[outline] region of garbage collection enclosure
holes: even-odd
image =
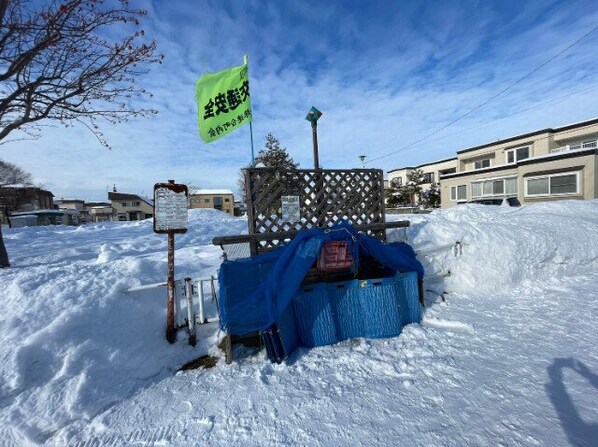
[[[383,170],[354,169],[350,170],[302,169],[283,171],[272,168],[248,168],[244,170],[246,199],[248,214],[248,234],[213,238],[213,243],[222,247],[225,259],[219,271],[220,299],[220,324],[226,335],[227,362],[232,361],[232,336],[246,337],[256,333],[261,335],[271,361],[283,361],[296,347],[315,347],[355,337],[387,337],[399,335],[403,325],[420,321],[421,281],[424,270],[407,244],[386,244],[386,229],[410,226],[408,221],[386,223]]]
[[[316,227],[326,227],[344,220],[356,227],[361,227],[371,224],[385,224],[383,171],[378,169],[328,170],[311,170],[303,169],[284,171],[268,168],[247,168],[245,172],[246,197],[248,213],[248,229],[250,235],[255,234],[294,232],[301,229],[310,229]],[[251,255],[270,250],[280,244],[281,240],[254,240],[250,242]],[[364,230],[381,241],[385,241],[385,231],[381,229]]]

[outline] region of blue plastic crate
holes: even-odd
[[[349,281],[328,284],[328,291],[332,307],[337,336],[339,341],[351,338],[363,337],[365,332],[365,328],[361,294],[363,293],[358,280]]]
[[[294,295],[292,302],[300,345],[306,347],[314,347],[328,345],[338,342],[331,304],[328,293],[327,284],[322,283],[301,287],[299,291]]]
[[[394,278],[395,289],[400,309],[401,323],[403,326],[411,323],[420,323],[422,317],[419,299],[417,272],[407,272],[405,273],[398,273]]]
[[[395,278],[383,278],[378,279],[359,281],[361,306],[364,325],[364,331],[362,336],[369,338],[385,338],[399,335],[401,331],[401,318],[399,304],[395,284]]]

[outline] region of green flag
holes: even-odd
[[[247,58],[245,57],[243,65],[229,68],[217,73],[207,73],[201,76],[196,85],[196,99],[198,107],[200,135],[204,142],[208,143],[216,140],[252,120],[252,115],[250,99],[248,76]]]

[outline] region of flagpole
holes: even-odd
[[[251,148],[251,166],[252,168],[255,167],[254,148],[253,138],[252,121],[249,122],[250,126],[250,130]]]
[[[250,130],[251,150],[251,168],[255,167],[254,147],[253,138],[252,120],[249,122],[250,126]],[[244,63],[247,67],[248,69],[248,56],[246,53],[244,56]]]

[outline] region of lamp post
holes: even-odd
[[[322,116],[322,112],[321,112],[316,108],[312,106],[305,119],[311,122],[313,140],[314,160],[314,167],[316,170],[320,169],[319,160],[318,148],[317,133],[317,123],[318,119]]]
[[[366,155],[360,155],[359,158],[360,159],[362,164],[362,168],[365,169],[365,161]]]

